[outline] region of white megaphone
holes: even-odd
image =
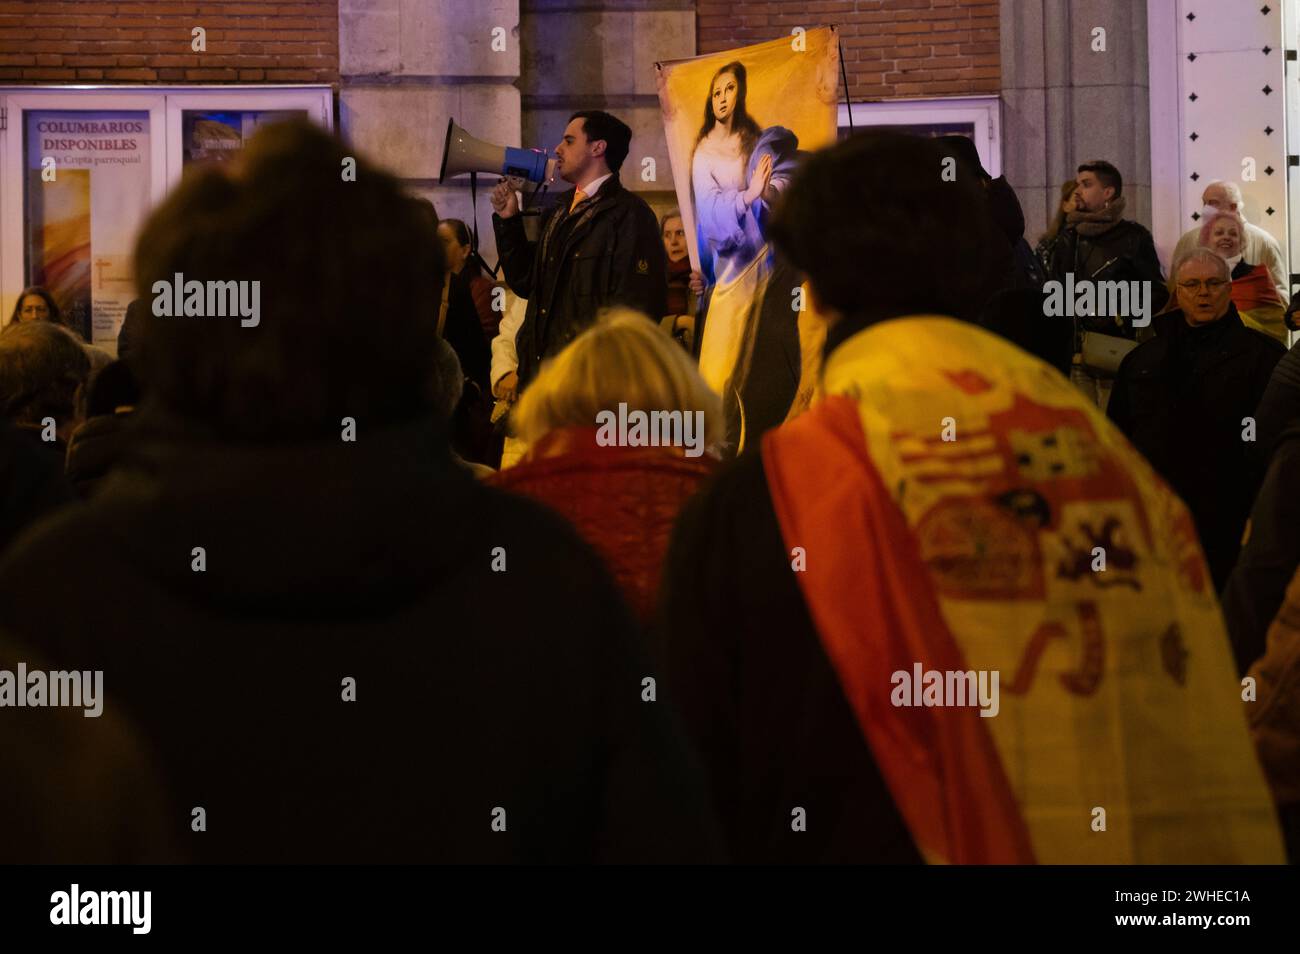
[[[555,181],[555,162],[545,150],[516,148],[489,143],[472,136],[450,119],[447,130],[439,178],[440,185],[448,177],[469,173],[488,173],[533,182],[550,184]]]

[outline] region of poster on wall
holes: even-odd
[[[671,166],[684,221],[692,266],[705,275],[707,302],[699,348],[700,371],[710,386],[723,397],[732,449],[737,450],[763,430],[782,422],[805,389],[800,382],[814,376],[807,331],[811,323],[805,296],[799,293],[800,278],[775,254],[766,237],[773,204],[789,184],[802,155],[835,142],[839,72],[838,37],[835,28],[819,28],[750,47],[658,64],[658,88]]]
[[[147,111],[43,111],[25,112],[25,222],[26,284],[43,286],[51,292],[66,323],[94,345],[114,342],[127,306],[134,296],[132,253],[137,230],[148,210],[150,195],[150,131]]]
[[[258,109],[236,110],[210,110],[188,109],[182,112],[183,164],[188,165],[194,162],[225,162],[235,157],[260,126],[275,122],[308,116],[306,110],[268,110]]]

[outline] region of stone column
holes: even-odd
[[[519,0],[339,0],[340,104],[341,131],[361,152],[407,181],[413,190],[433,200],[441,216],[472,220],[467,176],[441,188],[437,182],[448,118],[453,118],[479,138],[507,145],[521,145],[520,92],[514,84],[520,73]],[[485,188],[480,188],[478,222],[484,257],[494,263],[496,255]]]
[[[1060,185],[1073,176],[1079,163],[1092,159],[1107,159],[1116,165],[1123,174],[1126,217],[1151,226],[1150,114],[1148,105],[1147,0],[1001,0],[1000,14],[1003,123],[1003,171],[1020,198],[1026,217],[1026,237],[1034,243],[1054,210]],[[1105,29],[1105,52],[1093,51],[1094,28]]]
[[[571,113],[580,109],[601,109],[616,115],[630,126],[633,132],[629,155],[619,175],[626,188],[637,191],[660,213],[677,204],[656,91],[655,62],[695,55],[695,0],[520,0],[522,127],[525,145],[554,150]],[[653,179],[648,178],[651,167],[645,160],[653,159]]]

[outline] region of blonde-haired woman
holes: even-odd
[[[1222,210],[1205,215],[1199,234],[1199,246],[1209,248],[1225,260],[1231,270],[1231,298],[1242,320],[1248,326],[1269,335],[1285,345],[1288,337],[1283,318],[1286,306],[1279,294],[1269,271],[1263,264],[1247,261],[1244,254],[1247,236],[1245,222],[1237,212]]]
[[[646,622],[652,612],[670,532],[680,508],[715,467],[724,425],[720,399],[707,387],[688,355],[648,318],[636,312],[613,309],[545,365],[512,414],[513,432],[531,448],[518,463],[489,479],[492,484],[542,502],[563,515],[603,557],[630,604]]]

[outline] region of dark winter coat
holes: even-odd
[[[1064,282],[1067,273],[1073,273],[1076,286],[1081,280],[1100,281],[1151,281],[1151,314],[1158,314],[1168,300],[1168,291],[1151,233],[1139,223],[1125,219],[1120,219],[1101,234],[1088,236],[1071,226],[1062,229],[1048,251],[1048,279]],[[1120,324],[1112,315],[1078,319],[1083,329],[1133,338],[1134,330],[1128,315]]]
[[[1156,336],[1133,349],[1121,363],[1106,413],[1188,506],[1196,525],[1216,589],[1222,588],[1237,557],[1242,533],[1263,474],[1245,418],[1252,418],[1272,372],[1285,350],[1278,341],[1245,326],[1231,303],[1226,314],[1213,323],[1195,328],[1188,326],[1180,310],[1156,318]]]
[[[69,444],[65,473],[80,497],[87,498],[93,494],[122,455],[131,434],[130,425],[133,415],[129,413],[90,416],[74,433]]]
[[[140,729],[181,809],[171,821],[197,862],[483,862],[698,861],[718,857],[702,789],[666,705],[643,701],[644,679],[653,673],[635,637],[635,623],[595,554],[558,518],[530,502],[482,486],[453,462],[428,418],[342,440],[255,447],[217,443],[141,409],[133,448],[92,501],[71,505],[22,538],[0,566],[0,624],[59,668],[103,669],[105,692]],[[190,830],[195,807],[204,808],[206,832]]]
[[[25,527],[50,512],[75,499],[74,493],[64,477],[65,445],[60,441],[46,443],[41,440],[39,430],[15,427],[0,420],[0,554],[14,540]]]
[[[457,275],[448,272],[447,279],[450,283],[447,318],[443,330],[443,337],[456,353],[466,379],[475,383],[485,394],[489,389],[490,347],[484,337],[481,320],[475,303],[468,271]],[[433,320],[438,320],[435,313]]]
[[[1300,455],[1300,420],[1279,434],[1267,472],[1250,514],[1249,532],[1222,596],[1222,607],[1239,672],[1243,674],[1264,653],[1268,629],[1282,605],[1287,588],[1300,566]]]
[[[813,623],[790,562],[774,509],[759,451],[744,453],[686,505],[675,529],[665,564],[656,643],[665,660],[665,686],[682,714],[705,762],[718,815],[733,860],[746,863],[919,863],[922,859],[883,779]],[[810,821],[805,831],[795,831],[790,821],[795,806],[804,808]]]
[[[594,196],[570,212],[567,194],[542,216],[538,242],[528,241],[520,214],[505,220],[494,214],[493,222],[506,282],[515,293],[528,300],[524,321],[516,336],[519,381],[522,388],[535,377],[542,360],[559,352],[566,344],[593,323],[599,308],[621,304],[645,313],[656,322],[665,314],[667,294],[666,259],[657,218],[645,201],[623,187],[616,173],[604,182]]]

